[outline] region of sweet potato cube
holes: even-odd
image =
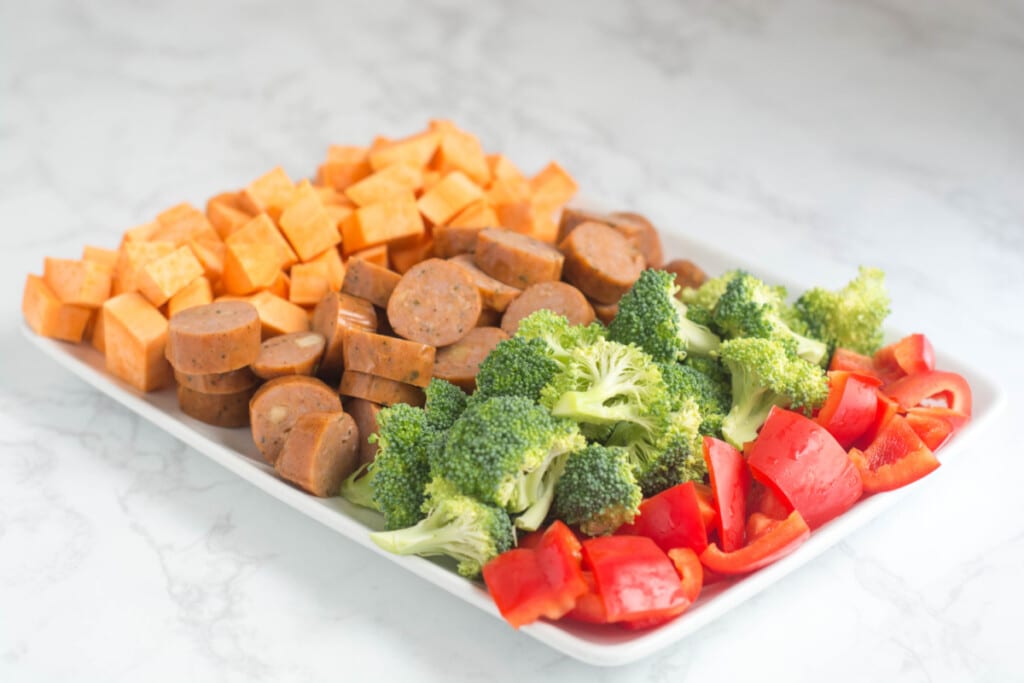
[[[103,310],[102,307],[93,311],[93,325],[90,342],[95,349],[101,353],[105,353],[105,330]]]
[[[282,231],[301,261],[306,262],[342,241],[336,224],[326,212],[318,194],[313,192],[302,196],[292,203],[282,212],[279,223]]]
[[[516,165],[504,155],[500,154],[494,154],[492,155],[487,155],[486,160],[491,173],[492,182],[499,179],[509,179],[513,181],[526,181],[526,177]]]
[[[241,243],[262,244],[270,247],[274,255],[274,261],[278,270],[286,269],[296,262],[298,258],[286,239],[280,232],[272,219],[266,214],[259,214],[253,218],[243,227],[228,237],[225,241],[228,247]]]
[[[300,305],[315,305],[331,288],[328,277],[327,264],[323,262],[313,261],[314,262],[294,264],[290,271],[290,286],[288,298],[291,302]]]
[[[110,372],[140,391],[146,392],[165,387],[172,379],[172,370],[164,354],[167,337],[168,323],[161,312],[136,291],[116,296],[105,303],[103,309],[103,325],[106,366]]]
[[[276,167],[251,183],[242,190],[239,200],[242,209],[253,215],[265,213],[275,220],[279,217],[285,206],[290,202],[295,191],[295,185],[282,168]]]
[[[96,263],[103,264],[109,271],[113,275],[119,256],[119,251],[87,245],[83,249],[82,259]]]
[[[483,191],[461,171],[455,171],[448,174],[421,197],[417,203],[420,212],[435,225],[444,224],[467,206],[483,196]]]
[[[445,224],[448,226],[456,228],[462,227],[472,228],[495,227],[499,225],[498,216],[489,202],[485,199],[481,199],[468,205],[454,217]]]
[[[437,132],[428,130],[399,140],[380,145],[369,154],[369,160],[371,168],[376,171],[394,164],[402,164],[418,167],[426,166],[432,159],[439,145],[440,136]]]
[[[495,179],[486,192],[487,201],[494,207],[519,203],[530,200],[531,192],[529,182],[524,178],[504,177]]]
[[[138,275],[142,267],[154,260],[172,253],[175,248],[174,243],[158,241],[154,242],[130,241],[123,244],[114,273],[114,284],[111,293],[115,295],[138,290]]]
[[[421,187],[423,182],[423,172],[421,168],[398,164],[383,169],[350,186],[345,192],[346,196],[358,206],[362,207],[392,198],[396,196],[402,196]]]
[[[310,261],[311,264],[323,264],[325,271],[331,290],[336,291],[340,290],[344,280],[345,270],[342,260],[337,248],[332,248],[327,250]]]
[[[89,260],[60,259],[47,257],[44,262],[44,281],[62,303],[93,308],[99,307],[111,295],[112,275],[110,269],[104,264]]]
[[[415,200],[410,193],[357,209],[351,218],[342,225],[343,235],[342,246],[346,254],[405,237],[418,235],[424,232],[424,225]]]
[[[211,209],[214,205],[220,205],[242,210],[241,199],[241,191],[227,191],[216,194],[208,199],[205,208],[208,216]]]
[[[251,220],[252,216],[241,209],[224,203],[212,203],[207,206],[207,218],[221,239],[225,240]]]
[[[213,299],[211,283],[205,276],[199,276],[172,296],[167,303],[167,312],[168,318],[172,317],[178,312],[196,306],[211,303]]]
[[[28,326],[38,335],[76,343],[81,341],[93,310],[86,307],[63,303],[40,276],[31,274],[27,276],[22,301],[22,312]]]
[[[413,238],[400,240],[389,245],[389,256],[391,268],[398,273],[404,274],[415,265],[432,255],[433,240],[425,233]]]
[[[460,170],[481,187],[486,187],[491,179],[491,172],[479,140],[473,135],[452,126],[442,126],[441,139],[438,150],[434,158],[433,167],[443,173]]]
[[[389,250],[387,244],[381,244],[352,253],[349,258],[363,260],[386,269],[389,267]]]
[[[282,334],[309,330],[309,319],[304,309],[270,292],[264,291],[252,296],[249,300],[257,309],[261,321],[262,335],[264,339]]]
[[[137,242],[148,241],[159,226],[156,221],[145,223],[126,230],[123,234],[121,244],[122,247],[129,242]]]
[[[290,276],[282,271],[280,271],[274,281],[265,291],[269,292],[283,299],[288,299],[290,293],[291,281]]]
[[[156,307],[162,306],[168,299],[205,272],[202,266],[189,246],[182,246],[166,256],[154,260],[143,266],[138,276],[139,291]]]
[[[219,239],[218,235],[205,214],[190,204],[182,203],[160,213],[157,217],[157,228],[150,237],[150,241],[166,241],[171,242],[177,247],[184,245],[189,240],[194,238]]]
[[[224,267],[221,281],[226,293],[236,295],[247,295],[273,285],[281,271],[278,254],[274,246],[267,244],[244,242],[227,243],[224,260]]]
[[[213,283],[222,277],[226,247],[222,240],[190,239],[187,244],[203,268],[205,277]]]
[[[351,217],[355,210],[350,207],[331,204],[327,204],[324,208],[340,237],[343,233],[342,228],[343,223]]]
[[[368,153],[365,148],[350,146],[333,145],[328,148],[327,159],[318,169],[316,180],[318,184],[330,187],[340,192],[369,175],[372,171],[368,159]]]
[[[564,168],[555,162],[551,162],[535,176],[529,180],[529,184],[534,204],[545,209],[549,212],[566,204],[575,194],[578,188],[577,184]]]

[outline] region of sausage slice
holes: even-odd
[[[432,231],[433,241],[433,254],[437,257],[446,259],[461,254],[472,254],[475,249],[478,234],[485,228],[481,227],[444,226],[435,226]]]
[[[341,291],[352,296],[364,299],[381,308],[386,308],[391,294],[400,281],[402,276],[386,268],[361,258],[353,258],[348,260],[347,267]]]
[[[435,359],[435,348],[425,344],[354,329],[347,333],[344,345],[344,367],[348,370],[369,374],[425,388],[429,383]]]
[[[187,415],[208,424],[220,427],[243,427],[249,424],[249,402],[255,391],[255,385],[237,392],[212,394],[199,392],[182,385],[177,386],[177,397],[182,411]]]
[[[224,373],[202,374],[187,374],[174,369],[174,376],[178,384],[194,391],[207,394],[227,394],[239,392],[252,388],[259,383],[259,379],[253,374],[249,367],[244,367]]]
[[[360,329],[373,332],[377,329],[377,316],[375,307],[368,301],[348,294],[337,292],[327,292],[314,309],[312,324],[312,330],[324,336],[326,344],[318,375],[333,385],[340,378],[343,360],[343,341],[346,332],[351,329]]]
[[[614,317],[618,314],[619,306],[618,302],[610,304],[606,304],[590,301],[597,317],[603,324],[608,325]]]
[[[371,402],[389,406],[398,403],[405,403],[418,407],[422,406],[426,400],[422,390],[418,387],[377,376],[345,369],[339,387],[339,393],[345,396],[364,399]]]
[[[476,325],[482,308],[481,297],[474,282],[462,268],[445,260],[430,258],[412,267],[401,279],[387,304],[387,315],[391,326],[397,335],[410,340],[437,347],[451,344],[457,341]]]
[[[476,377],[481,363],[500,341],[509,338],[505,331],[496,327],[477,327],[470,331],[465,337],[454,344],[438,350],[433,369],[434,376],[448,381],[461,387],[464,391],[471,392],[476,390]]]
[[[373,461],[378,449],[378,445],[375,440],[371,442],[369,436],[378,433],[377,415],[383,406],[361,398],[349,397],[344,400],[344,407],[346,411],[355,420],[359,434],[359,465],[368,464]]]
[[[201,374],[224,373],[244,367],[256,360],[260,348],[261,324],[257,308],[247,301],[221,301],[182,310],[170,319],[165,355],[173,368],[187,374]]]
[[[255,375],[266,380],[288,375],[314,375],[325,349],[325,337],[317,332],[295,332],[271,338],[262,343],[259,356],[251,367]]]
[[[461,267],[468,273],[479,290],[484,307],[501,312],[505,311],[509,304],[519,296],[522,290],[508,285],[488,275],[477,266],[473,256],[469,254],[465,254],[450,258],[449,262]]]
[[[342,412],[339,396],[320,380],[305,376],[293,375],[273,379],[262,386],[253,396],[249,404],[249,410],[253,440],[267,461],[272,465],[276,462],[288,433],[301,415],[313,412]]]
[[[565,279],[593,300],[603,303],[616,303],[638,278],[644,267],[644,258],[619,232],[601,223],[587,222],[576,227],[559,246],[565,256]]]
[[[282,478],[313,495],[324,497],[336,495],[343,480],[351,474],[358,465],[359,431],[353,418],[343,412],[314,412],[299,416],[285,439],[281,452],[275,464],[275,469]]]
[[[587,325],[595,320],[595,311],[582,293],[575,286],[562,282],[544,282],[532,285],[524,290],[522,294],[509,305],[502,319],[501,328],[509,335],[515,335],[521,320],[537,310],[547,309],[564,316],[574,325]]]
[[[675,277],[675,282],[680,288],[691,287],[695,288],[700,286],[706,281],[707,277],[706,273],[698,266],[694,262],[687,259],[674,259],[664,266],[664,270],[672,273]]]
[[[610,225],[628,239],[639,251],[643,256],[648,267],[661,269],[664,263],[663,249],[658,231],[648,219],[642,215],[634,212],[615,212],[610,215]]]
[[[528,236],[500,228],[487,228],[479,233],[476,246],[475,260],[480,269],[492,277],[512,287],[523,288],[535,283],[545,281],[556,281],[561,278],[564,258],[558,250],[546,243]]]

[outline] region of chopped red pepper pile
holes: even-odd
[[[619,625],[628,629],[654,628],[679,616],[697,600],[704,583],[746,575],[793,553],[816,529],[851,508],[862,496],[897,488],[916,481],[940,466],[934,453],[971,419],[971,388],[959,374],[936,370],[933,348],[925,335],[915,334],[883,348],[870,358],[845,349],[836,349],[829,369],[829,398],[813,418],[775,406],[755,439],[746,444],[742,453],[725,442],[705,436],[703,446],[711,485],[687,481],[642,501],[638,517],[612,534],[581,541],[562,521],[522,538],[519,547],[499,555],[482,569],[485,582],[502,615],[516,628],[542,618]]]

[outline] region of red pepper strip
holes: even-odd
[[[649,538],[637,536],[607,536],[585,540],[583,544],[584,558],[593,573],[598,592],[602,600],[610,622],[628,621],[677,615],[690,605],[682,590],[678,574],[664,552]]]
[[[935,370],[935,357],[933,347],[925,335],[921,334],[912,334],[900,340],[881,349],[874,354],[874,363],[880,376],[886,377],[890,381],[906,375],[910,375]]]
[[[936,396],[942,396],[946,400],[948,407],[969,417],[972,410],[972,396],[970,386],[962,376],[956,373],[940,371],[930,371],[907,376],[893,382],[884,388],[885,393],[899,403],[903,411],[922,405],[923,400]]]
[[[566,618],[587,623],[608,624],[608,617],[602,599],[598,593],[592,572],[586,570],[582,572],[589,590],[579,597],[573,609],[566,614]]]
[[[544,534],[536,549],[518,548],[505,552],[483,566],[483,577],[490,593],[503,617],[515,628],[531,623],[542,617],[558,619],[573,608],[578,597],[586,592],[587,586],[580,567],[579,542],[565,524],[556,520]]]
[[[908,410],[906,417],[907,422],[928,448],[934,452],[946,443],[968,420],[967,416],[951,409],[938,407],[919,407]]]
[[[877,405],[875,417],[870,427],[858,438],[854,444],[855,448],[862,449],[867,448],[891,417],[897,414],[900,409],[898,403],[884,394],[879,390],[876,395]]]
[[[717,507],[719,540],[724,549],[733,550],[742,546],[744,541],[744,527],[746,507],[746,499],[749,492],[751,481],[750,473],[742,455],[729,444],[705,435],[703,439],[703,452],[710,476],[711,486]]]
[[[674,548],[691,548],[698,553],[703,551],[708,545],[707,534],[701,514],[698,496],[693,482],[687,482],[670,488],[642,502],[639,507],[639,512],[632,524],[623,525],[616,531],[616,535],[628,535],[643,536],[651,538],[665,553]]]
[[[702,518],[705,528],[706,534],[710,535],[713,530],[717,529],[718,515],[714,500],[713,494],[710,486],[700,483],[694,483]]]
[[[542,528],[525,534],[517,539],[516,548],[536,549],[540,544],[540,542],[546,530]]]
[[[905,418],[895,415],[864,452],[853,448],[848,456],[857,468],[863,481],[864,491],[870,493],[886,491],[898,488],[917,480],[938,468],[940,464],[932,452],[918,436]]]
[[[833,371],[828,373],[830,387],[827,399],[815,419],[822,426],[831,433],[843,448],[847,449],[871,426],[878,408],[876,389],[882,382],[876,378],[864,376],[847,371]]]
[[[771,519],[783,520],[792,512],[793,507],[789,504],[770,487],[756,480],[753,485],[751,499],[748,505],[748,514],[759,513]],[[749,538],[749,522],[747,526]]]
[[[773,407],[764,425],[749,451],[748,463],[755,478],[771,488],[801,514],[811,528],[816,528],[850,508],[862,496],[862,486],[857,470],[849,460],[847,453],[825,429],[810,419],[798,413]]]
[[[639,630],[659,626],[675,619],[691,605],[697,598],[703,585],[703,578],[704,572],[697,553],[688,548],[676,548],[668,551],[668,555],[679,575],[681,588],[687,600],[687,604],[676,613],[659,617],[627,621],[621,624],[626,630]]]
[[[772,517],[759,512],[754,512],[748,517],[746,526],[747,532],[747,539],[751,542],[771,531],[785,520],[785,517],[779,518]]]
[[[786,519],[741,549],[731,552],[724,552],[715,544],[711,544],[700,556],[701,562],[705,568],[722,575],[734,576],[748,573],[772,563],[793,551],[810,536],[810,529],[798,511],[794,510]]]
[[[874,377],[878,378],[874,362],[871,357],[862,355],[850,350],[841,348],[837,348],[834,352],[829,367],[829,371],[847,371],[866,376]]]

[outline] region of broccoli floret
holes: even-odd
[[[720,434],[721,420],[731,407],[731,396],[728,376],[715,359],[699,359],[704,362],[697,365],[673,363],[661,366],[661,372],[671,397],[673,410],[680,410],[687,399],[695,401],[701,416],[700,434],[716,436]],[[706,367],[711,374],[700,371],[697,367]]]
[[[548,356],[563,366],[574,349],[592,344],[606,337],[606,330],[598,321],[587,325],[572,325],[565,316],[553,312],[547,309],[540,309],[521,320],[515,336],[525,339],[538,339],[546,343]]]
[[[633,473],[633,469],[627,449],[597,445],[591,445],[569,456],[562,476],[556,485],[553,509],[555,516],[569,524],[578,524],[581,531],[590,536],[610,534],[620,526],[633,521],[642,500],[642,493]]]
[[[426,517],[413,526],[392,531],[371,533],[370,538],[381,548],[400,555],[447,556],[458,560],[458,572],[465,577],[476,577],[487,562],[513,546],[515,542],[514,530],[507,513],[502,509],[460,494],[456,488],[443,480],[434,480],[427,487],[427,498],[423,506]]]
[[[733,269],[716,278],[707,279],[699,288],[686,287],[682,289],[679,294],[680,299],[691,308],[695,308],[707,312],[713,311],[719,299],[724,292],[729,282],[741,272]]]
[[[706,356],[714,352],[721,341],[711,330],[688,319],[686,305],[676,297],[678,287],[672,274],[662,270],[646,269],[632,287],[620,300],[618,312],[608,327],[608,339],[625,344],[633,343],[643,349],[655,360],[661,362],[671,362],[684,357],[688,354]]]
[[[796,302],[795,309],[806,324],[810,335],[827,343],[831,352],[837,347],[847,348],[862,354],[871,355],[880,347],[883,339],[882,324],[889,313],[890,299],[885,287],[883,271],[876,268],[860,267],[858,276],[837,292],[816,288],[805,292]]]
[[[424,498],[424,489],[430,478],[428,447],[434,433],[429,429],[424,411],[406,404],[397,404],[379,411],[377,418],[378,433],[369,437],[378,443],[378,450],[375,458],[363,476],[354,475],[343,483],[341,494],[352,503],[377,509],[384,515],[386,528],[393,529],[408,527],[419,521],[423,515],[421,509]]]
[[[792,346],[798,356],[813,363],[819,363],[825,358],[828,349],[824,343],[799,334],[788,326],[784,319],[785,296],[784,291],[770,286],[750,274],[740,272],[730,280],[714,308],[714,325],[728,338],[753,337],[778,341]]]
[[[477,389],[473,396],[474,401],[499,396],[520,396],[536,401],[545,385],[549,383],[559,369],[560,365],[548,355],[548,348],[544,341],[539,339],[528,339],[517,335],[500,342],[481,364],[476,377]]]
[[[551,410],[552,415],[594,425],[610,425],[624,421],[635,423],[646,428],[652,427],[655,420],[668,411],[670,400],[659,370],[649,355],[637,347],[606,340],[599,340],[593,344],[575,349],[566,365],[542,391],[541,404]]]
[[[519,513],[515,524],[520,528],[533,531],[543,522],[550,508],[556,483],[561,474],[568,454],[585,447],[585,440],[574,422],[554,417],[546,410],[524,397],[499,396],[472,403],[455,423],[449,432],[442,456],[432,462],[433,473],[450,481],[464,494],[501,507],[512,513]]]
[[[720,358],[731,374],[732,407],[721,425],[724,439],[737,448],[754,439],[773,405],[785,408],[801,408],[807,411],[823,404],[828,392],[828,381],[821,367],[796,356],[781,342],[756,338],[742,338],[724,342],[720,350]]]
[[[461,388],[445,380],[437,378],[432,378],[425,390],[426,401],[424,408],[428,425],[432,430],[439,431],[449,429],[466,407],[467,396]]]

